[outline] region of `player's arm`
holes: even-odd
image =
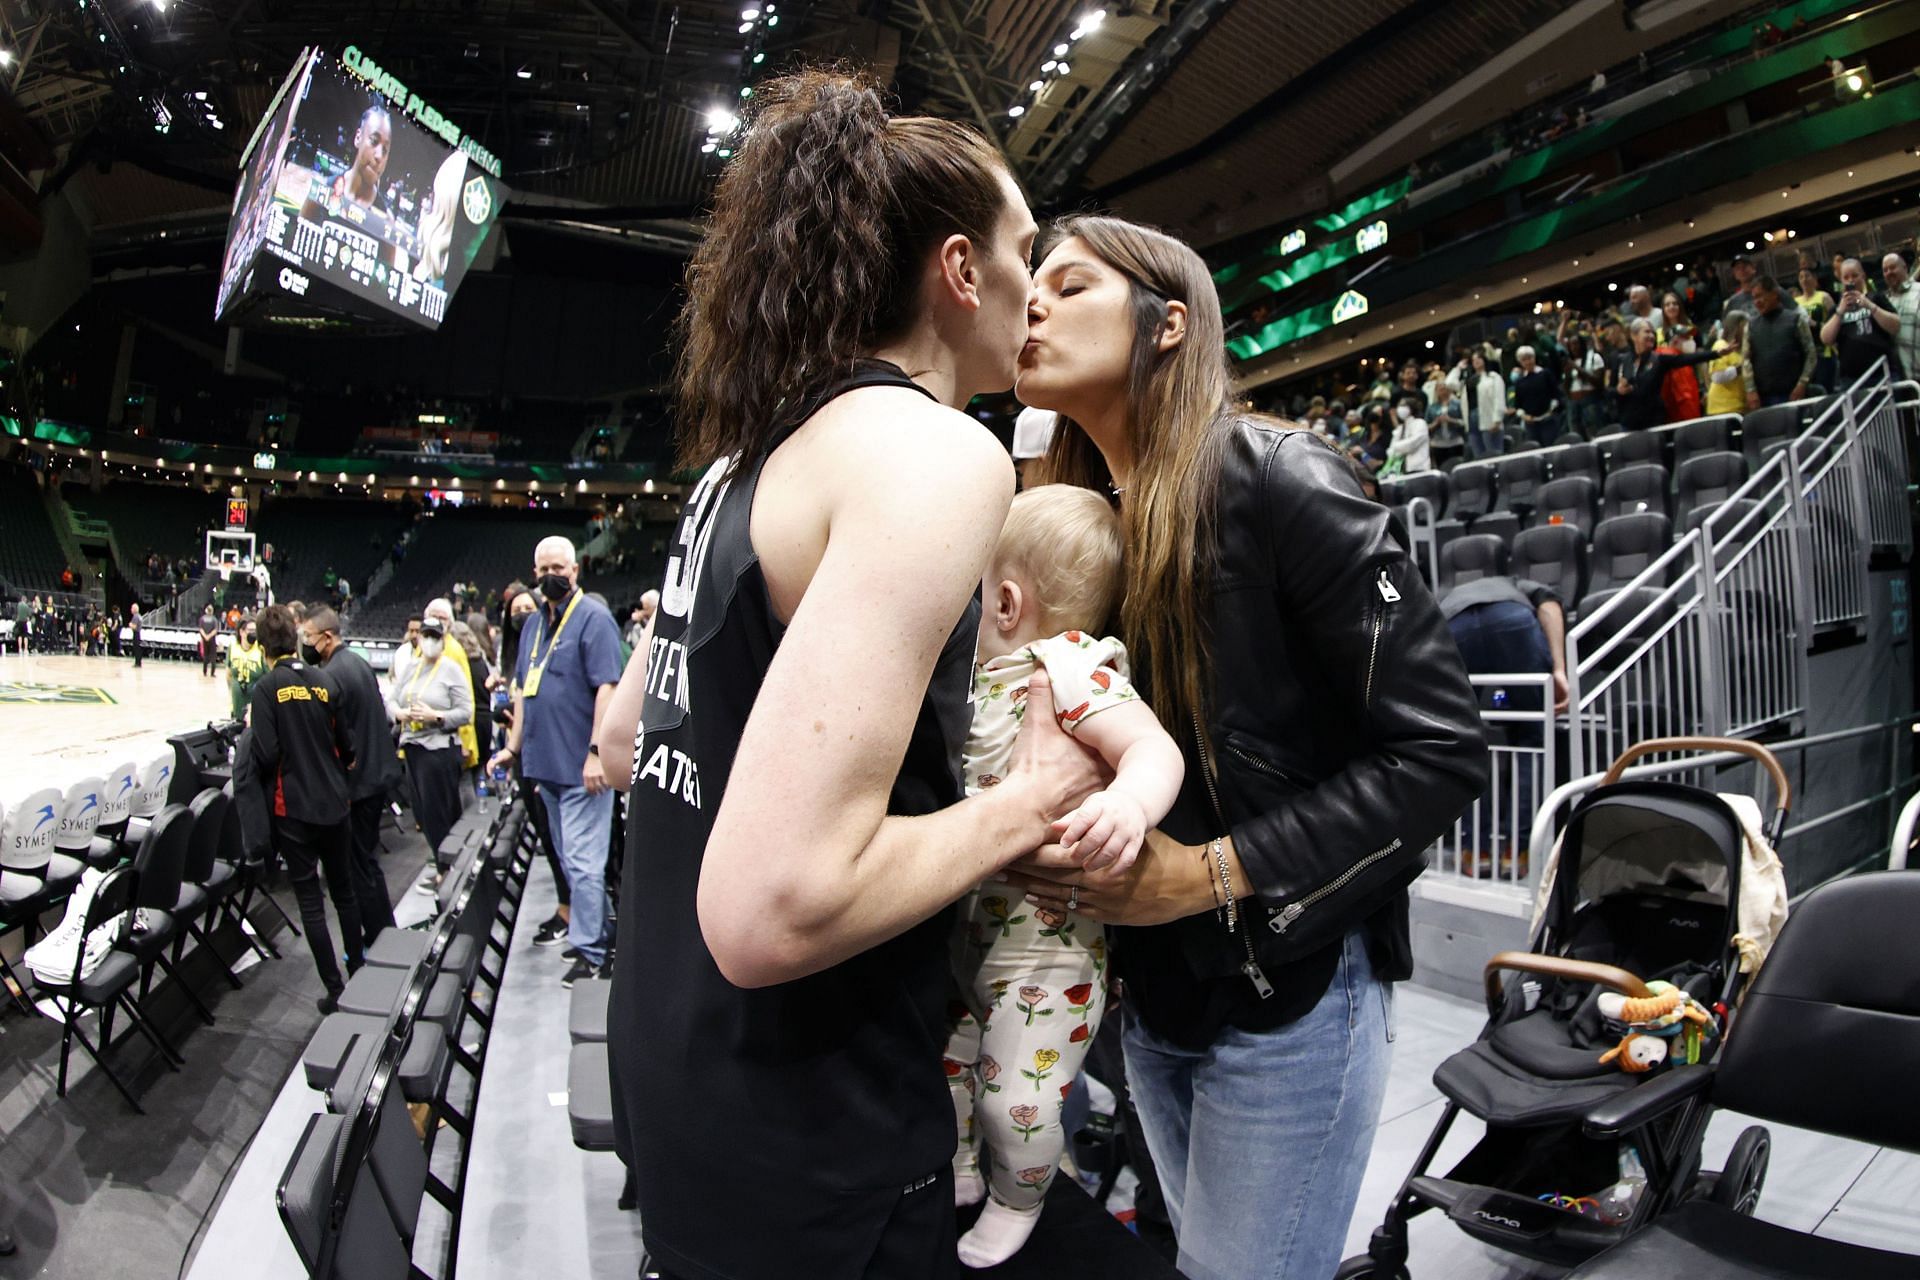
[[[1061,846],[1091,871],[1110,867],[1123,871],[1137,857],[1146,831],[1155,828],[1172,808],[1184,778],[1185,763],[1179,748],[1144,701],[1129,700],[1088,716],[1075,732],[1076,741],[1093,749],[1115,771],[1111,783],[1054,826]]]
[[[645,695],[647,656],[644,646],[634,649],[603,715],[599,715],[594,738],[609,785],[623,794],[628,790],[632,773],[634,738],[639,726]]]
[[[852,430],[865,466],[835,479],[825,499],[828,540],[770,665],[746,725],[705,852],[696,902],[703,936],[721,972],[739,987],[767,986],[811,974],[902,933],[1047,838],[1049,822],[1093,788],[1091,758],[1061,731],[1051,714],[1051,687],[1039,676],[1012,770],[1004,782],[945,810],[924,816],[887,816],[887,803],[936,660],[980,579],[1011,499],[1014,472],[1004,450],[962,415],[928,405]]]

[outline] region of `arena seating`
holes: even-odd
[[[112,528],[121,557],[138,571],[140,562],[149,550],[169,561],[184,559],[197,566],[205,557],[204,530],[224,525],[224,496],[183,485],[146,484],[124,481],[107,484],[97,492],[70,485],[64,492],[68,504],[77,514],[104,521]]]
[[[20,592],[32,593],[59,589],[61,570],[69,567],[39,486],[29,471],[9,466],[0,472],[0,510],[6,511],[6,535],[0,538],[0,581]]]
[[[447,594],[455,581],[476,583],[482,591],[497,590],[513,580],[531,579],[534,546],[544,537],[560,534],[579,542],[584,540],[579,522],[565,516],[541,517],[524,511],[444,508],[419,520],[413,540],[393,577],[374,598],[358,609],[348,625],[353,636],[391,637],[402,631],[406,617],[419,611],[429,599]]]
[[[386,502],[288,496],[267,499],[256,513],[252,526],[259,546],[274,546],[273,587],[276,598],[312,602],[326,599],[324,576],[329,567],[351,583],[356,597],[362,593],[369,576],[384,562],[405,522],[400,509]]]

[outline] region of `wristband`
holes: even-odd
[[[1224,838],[1215,838],[1209,846],[1217,866],[1225,900],[1226,926],[1230,933],[1237,927],[1237,901],[1233,891],[1228,862],[1224,847]]]

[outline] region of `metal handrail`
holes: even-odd
[[[1888,870],[1904,870],[1907,866],[1909,849],[1913,841],[1916,829],[1920,824],[1920,792],[1917,792],[1904,806],[1897,820],[1889,854]]]

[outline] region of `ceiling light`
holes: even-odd
[[[1848,74],[1845,82],[1848,89],[1856,93],[1860,92],[1864,86],[1864,82],[1861,76],[1857,72]]]
[[[1065,42],[1054,45],[1052,52],[1056,58],[1066,55],[1069,51],[1069,45]]]
[[[1025,113],[1026,108],[1021,105],[1014,105],[1008,110],[1008,115],[1013,118],[1017,118],[1021,116]]]
[[[738,124],[738,116],[726,108],[717,106],[710,109],[706,117],[707,126],[713,133],[723,133],[732,131]]]
[[[1050,59],[1041,65],[1041,70],[1043,73],[1052,72],[1059,65],[1055,59]]]
[[[1674,268],[1677,271],[1685,271],[1685,263],[1676,262]]]
[[[743,34],[750,32],[754,24],[749,21],[743,21],[738,28],[738,33]]]
[[[1845,224],[1850,220],[1850,215],[1846,213],[1841,213],[1838,219],[1840,223]]]
[[[0,68],[11,67],[14,61],[15,54],[9,49],[0,49]]]
[[[1045,86],[1045,81],[1037,79],[1029,84],[1029,92],[1039,93]]]
[[[765,58],[764,52],[754,54],[751,62],[755,65],[761,64]]]
[[[751,86],[743,86],[739,94],[740,98],[745,99],[749,98],[753,95],[753,90]]]
[[[1756,242],[1749,240],[1745,242],[1745,249],[1750,251],[1756,249]]]
[[[1431,349],[1435,347],[1435,339],[1428,339],[1424,342],[1427,349]]]
[[[704,154],[710,154],[716,151],[717,143],[711,141],[707,141],[702,146],[700,151]]]
[[[1615,292],[1618,288],[1617,282],[1609,282],[1607,288],[1609,292]]]
[[[1797,237],[1797,229],[1789,229],[1787,232],[1787,238],[1792,239]]]
[[[1768,242],[1772,242],[1775,237],[1773,232],[1769,231],[1763,233],[1763,239]],[[1753,246],[1750,241],[1747,247],[1752,248]]]
[[[761,11],[756,7],[749,7],[742,10],[741,15],[742,19],[750,22],[758,20],[761,15]]]
[[[766,20],[768,27],[777,26],[779,21],[778,15],[770,15]]]
[[[1850,170],[1847,172],[1847,176],[1850,178],[1854,176],[1854,171]]]
[[[523,65],[516,72],[516,77],[523,80],[527,80],[532,78],[533,73],[530,67]]]
[[[208,95],[205,91],[196,91],[192,96],[196,101],[203,102],[207,101]]]
[[[1107,14],[1105,9],[1097,9],[1082,18],[1080,24],[1083,30],[1090,31],[1096,29],[1105,21]]]
[[[1058,63],[1056,70],[1058,74],[1064,77],[1070,73],[1070,67],[1067,62],[1062,61]]]
[[[728,148],[721,148],[717,153],[718,157],[724,159],[730,158],[732,154],[732,150]]]

